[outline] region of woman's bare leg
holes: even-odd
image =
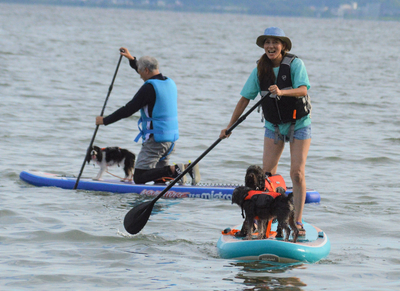
[[[279,160],[283,151],[284,147],[284,142],[280,140],[279,139],[278,144],[274,144],[274,139],[269,139],[271,138],[264,137],[264,141],[263,162],[263,170],[265,174],[265,172],[269,172],[272,174],[276,174]]]
[[[303,210],[306,198],[306,192],[305,169],[306,161],[311,141],[311,139],[302,140],[294,139],[293,143],[290,143],[291,165],[290,174],[293,186],[293,195],[295,210],[295,222],[300,222],[301,224],[302,218]]]

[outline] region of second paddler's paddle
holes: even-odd
[[[132,234],[136,234],[140,232],[146,224],[150,216],[155,203],[159,199],[174,185],[185,175],[205,156],[223,139],[218,138],[211,146],[192,163],[177,177],[171,182],[168,185],[155,199],[140,204],[131,209],[125,216],[124,221],[124,227],[128,233]],[[248,115],[256,109],[262,102],[264,98],[268,98],[271,93],[267,92],[256,104],[243,115],[226,131],[226,135],[228,135],[242,122],[246,119]]]
[[[86,152],[86,153],[80,172],[78,176],[75,184],[73,188],[74,190],[77,189],[79,181],[85,166],[87,160],[87,156],[90,155],[90,152],[94,142],[99,126],[100,125],[96,125],[96,127],[89,146]],[[110,87],[109,85],[109,88],[108,93],[105,100],[100,116],[103,116],[109,97],[113,88],[113,86],[119,67],[123,56],[121,54],[114,74]],[[125,52],[121,48],[120,52]]]

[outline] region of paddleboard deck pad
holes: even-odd
[[[241,225],[223,231],[221,236],[218,241],[217,246],[218,252],[221,258],[240,260],[261,260],[282,263],[288,263],[305,262],[314,263],[328,256],[330,249],[330,242],[325,232],[318,228],[303,221],[304,228],[307,236],[299,237],[296,243],[291,242],[292,238],[290,235],[289,241],[285,242],[282,238],[275,238],[273,234],[267,239],[256,239],[255,234],[252,240],[247,240],[243,238],[237,238],[233,234],[241,229]],[[270,229],[275,233],[277,224],[273,223]]]
[[[98,191],[116,193],[136,193],[141,195],[156,196],[164,190],[167,185],[151,184],[135,184],[132,182],[122,182],[117,179],[106,179],[99,181],[82,177],[79,181],[77,189],[91,191]],[[175,184],[170,190],[165,193],[163,197],[168,198],[187,198],[222,199],[231,200],[233,190],[240,185],[198,185],[194,186],[190,185],[181,185]],[[32,185],[42,187],[56,187],[66,189],[73,189],[76,182],[76,177],[52,173],[48,173],[40,171],[22,171],[20,174],[20,179]],[[306,199],[306,203],[320,203],[320,194],[314,190],[307,190]],[[291,193],[291,188],[288,188],[288,193]]]

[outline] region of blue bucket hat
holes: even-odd
[[[291,40],[287,37],[285,35],[284,31],[281,29],[277,27],[268,27],[270,28],[266,28],[263,35],[261,35],[257,38],[256,43],[259,47],[264,48],[264,44],[266,39],[269,37],[274,37],[280,39],[284,44],[285,42],[286,46],[287,51],[290,51],[292,46]]]

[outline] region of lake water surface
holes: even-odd
[[[317,19],[141,11],[135,10],[0,4],[0,179],[0,290],[9,290],[287,290],[400,290],[400,229],[398,225],[400,212],[400,182],[399,178],[400,148],[399,39],[395,32],[400,30],[400,22],[385,22]],[[181,199],[162,199],[157,202],[150,220],[138,236],[127,235],[121,221],[134,204],[149,199],[135,194],[118,194],[33,187],[19,180],[19,172],[30,169],[77,175],[94,130],[94,118],[100,113],[119,58],[118,48],[126,45],[134,56],[153,55],[159,60],[162,73],[175,81],[178,87],[179,101],[180,138],[172,161],[177,163],[195,159],[217,139],[221,129],[227,125],[242,88],[262,51],[254,43],[267,26],[280,26],[293,41],[293,52],[305,61],[311,83],[313,138],[306,169],[307,186],[321,192],[321,204],[305,206],[304,220],[325,230],[331,241],[332,249],[328,257],[315,264],[273,265],[262,262],[243,262],[222,259],[217,256],[216,244],[222,229],[242,222],[240,209],[226,200]],[[237,128],[229,139],[223,141],[200,162],[203,183],[241,183],[248,165],[262,163],[263,130],[259,114],[254,112]],[[120,146],[138,152],[141,144],[134,144],[138,114],[130,118],[99,129],[95,143],[100,146]],[[143,82],[123,59],[105,113],[109,114],[127,102]],[[289,181],[289,151],[285,148],[278,171]],[[94,177],[99,168],[86,165],[83,177]],[[120,175],[122,170],[116,168],[111,171]]]

